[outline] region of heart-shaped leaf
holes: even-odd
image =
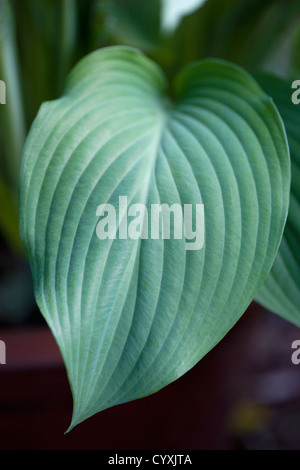
[[[292,177],[289,214],[283,237],[278,254],[276,258],[269,277],[262,287],[256,295],[256,300],[270,310],[300,327],[300,137],[299,133],[300,125],[300,110],[299,105],[293,104],[291,97],[294,92],[297,93],[297,90],[291,88],[291,83],[277,77],[264,73],[258,73],[256,77],[263,88],[274,100],[284,121],[287,133],[291,156],[291,163]]]
[[[190,65],[177,77],[173,90],[173,102],[166,98],[167,82],[157,66],[139,52],[130,48],[114,47],[94,52],[79,63],[70,75],[63,98],[43,105],[33,125],[25,147],[21,176],[20,203],[20,229],[32,269],[37,302],[53,332],[64,358],[74,398],[73,426],[100,410],[153,393],[183,375],[220,341],[241,316],[268,275],[276,255],[287,215],[290,184],[290,163],[285,131],[280,117],[272,102],[250,76],[241,69],[226,62],[210,60]],[[100,218],[99,205],[108,204],[118,209],[119,196],[127,197],[128,204],[141,203],[149,208],[153,204],[205,204],[205,240],[203,249],[187,250],[185,237],[176,239],[172,232],[169,240],[157,239],[98,239],[97,229]]]

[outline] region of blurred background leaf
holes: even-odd
[[[25,137],[24,107],[22,98],[20,72],[19,65],[17,57],[16,30],[11,3],[7,0],[1,0],[0,5],[0,74],[6,85],[6,104],[1,107],[1,145],[5,154],[10,157],[1,158],[1,172],[7,178],[7,182],[11,187],[14,193],[14,199],[17,200],[18,174],[21,159],[21,155]]]
[[[299,79],[300,75],[300,22],[299,22],[293,31],[292,39],[291,44],[291,50],[289,67],[289,74],[292,79]]]
[[[263,306],[298,326],[300,326],[300,313],[299,309],[300,303],[300,136],[299,132],[300,126],[300,115],[299,108],[291,102],[291,84],[287,81],[272,75],[264,73],[258,73],[254,75],[266,93],[272,97],[284,121],[285,125],[290,149],[292,178],[289,213],[281,245],[271,272],[268,278],[256,295],[256,300],[262,304]]]
[[[160,30],[161,0],[146,1],[134,0],[115,0],[107,2],[106,19],[106,28],[109,32],[111,41],[133,46],[141,49],[146,52],[150,52],[154,51],[159,47],[161,39]]]
[[[76,34],[76,23],[77,9],[75,0],[46,0],[42,2],[38,0],[25,0],[21,2],[14,0],[13,4],[17,27],[18,37],[18,51],[21,68],[21,79],[23,87],[24,103],[26,114],[27,129],[29,128],[42,102],[46,100],[54,99],[61,94],[66,76],[73,64],[75,54]]]
[[[180,61],[180,66],[201,57],[209,56],[222,58],[243,66],[249,70],[263,64],[264,60],[278,47],[285,33],[290,30],[300,17],[299,0],[243,0],[208,0],[196,13],[184,18],[175,35],[173,52]]]

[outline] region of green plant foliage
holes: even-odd
[[[145,1],[135,0],[106,0],[105,4],[106,16],[106,28],[109,32],[109,36],[113,41],[143,49],[147,53],[155,52],[160,47],[161,41],[160,31],[161,29],[161,10],[162,0]]]
[[[0,1],[0,79],[4,80],[6,84],[6,105],[0,105],[0,208],[0,232],[7,244],[13,252],[19,254],[23,252],[22,244],[19,236],[18,223],[18,195],[19,171],[23,147],[26,135],[24,112],[20,82],[18,63],[16,59],[16,35],[14,18],[10,3],[6,0]]]
[[[77,13],[75,0],[26,0],[21,1],[15,0],[12,4],[16,22],[16,28],[18,39],[18,53],[20,60],[20,75],[24,92],[24,100],[27,123],[31,123],[35,116],[42,102],[60,96],[67,74],[73,64],[73,60],[77,29]]]
[[[232,61],[250,70],[263,63],[264,59],[270,55],[280,43],[282,36],[300,14],[299,5],[299,0],[288,1],[284,0],[208,0],[198,11],[183,19],[182,23],[176,32],[173,46],[174,58],[182,65],[203,57],[217,57]]]
[[[25,125],[23,117],[23,107],[18,64],[16,58],[15,24],[10,4],[7,0],[3,0],[0,4],[0,76],[8,85],[6,88],[6,105],[1,107],[1,141],[5,150],[11,157],[5,162],[5,167],[1,170],[6,171],[8,181],[14,191],[18,186],[18,174],[22,151],[25,139]],[[4,142],[4,135],[6,138]]]
[[[293,104],[291,98],[293,91],[289,82],[268,74],[261,74],[256,74],[257,79],[265,91],[273,98],[284,121],[287,133],[291,156],[291,166],[292,176],[290,202],[289,212],[284,234],[279,251],[269,277],[262,287],[256,295],[256,300],[268,309],[299,326],[300,326],[300,313],[299,309],[300,303],[300,191],[300,113],[299,106]]]
[[[64,358],[74,398],[73,426],[100,410],[153,393],[181,376],[217,344],[242,315],[269,272],[276,255],[287,215],[290,183],[289,155],[284,128],[276,109],[252,78],[240,68],[222,61],[206,61],[194,64],[181,72],[173,87],[174,104],[166,102],[166,80],[160,69],[140,52],[129,48],[113,47],[94,52],[81,61],[71,73],[62,98],[42,105],[26,142],[21,173],[20,204],[20,230],[32,270],[37,303],[51,328]],[[203,203],[205,207],[205,246],[199,251],[186,251],[185,240],[99,240],[94,232],[97,224],[96,209],[100,203],[118,204],[119,195],[126,195],[130,204],[137,202],[146,204]]]
[[[293,32],[292,37],[291,51],[290,55],[289,74],[293,79],[299,79],[300,75],[300,23],[300,19],[299,21]]]

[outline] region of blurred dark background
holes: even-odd
[[[56,344],[34,301],[31,275],[18,233],[18,187],[19,169],[24,141],[41,103],[61,96],[67,73],[81,57],[98,48],[116,44],[127,44],[140,49],[159,64],[171,80],[184,64],[206,57],[221,57],[242,66],[251,72],[257,69],[268,70],[291,80],[300,78],[300,0],[190,0],[186,3],[174,0],[0,0],[0,77],[7,85],[7,103],[0,106],[0,339],[5,342],[7,352],[6,365],[0,365],[0,449],[268,449],[300,449],[300,367],[291,362],[291,343],[300,338],[299,329],[267,311],[253,302],[239,322],[218,345],[186,375],[153,396],[107,410],[91,418],[64,436],[71,419],[72,401],[65,370]]]

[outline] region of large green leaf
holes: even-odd
[[[290,184],[290,163],[285,131],[276,108],[253,79],[241,69],[226,62],[210,60],[191,65],[178,76],[172,89],[173,103],[166,97],[167,82],[159,68],[139,52],[130,48],[114,47],[94,52],[79,63],[70,75],[62,99],[42,105],[26,143],[21,174],[20,203],[20,231],[31,265],[37,302],[58,343],[66,365],[74,399],[73,426],[100,410],[153,393],[181,376],[217,344],[242,315],[271,269],[279,245],[287,215]],[[97,239],[95,230],[99,220],[95,212],[100,204],[109,203],[118,207],[119,196],[128,196],[128,203],[160,204],[205,204],[205,242],[203,250],[187,251],[184,239],[104,240]]]
[[[284,121],[287,133],[291,156],[292,181],[291,185],[290,206],[287,222],[279,251],[269,277],[257,294],[255,299],[267,308],[300,327],[300,136],[299,132],[300,128],[300,112],[299,105],[294,105],[291,98],[294,91],[291,87],[291,83],[284,80],[268,74],[260,73],[257,78],[263,88],[274,100]]]

